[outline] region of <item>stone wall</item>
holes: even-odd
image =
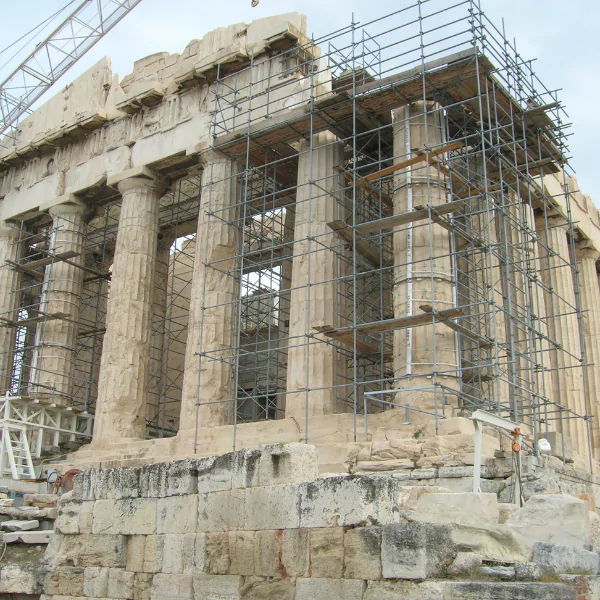
[[[582,500],[557,494],[551,497],[551,509],[570,531],[575,545],[566,563],[560,546],[541,540],[546,546],[536,547],[536,531],[531,538],[527,511],[498,503],[495,494],[455,494],[440,486],[413,486],[387,476],[349,474],[318,478],[316,448],[299,443],[234,452],[216,457],[192,459],[133,468],[89,470],[79,477],[74,491],[62,497],[54,536],[45,557],[43,586],[46,600],[66,600],[70,598],[192,598],[205,600],[264,599],[314,600],[319,598],[353,600],[440,598],[461,600],[493,598],[575,600],[578,587],[587,591],[576,598],[599,598],[594,593],[599,556],[587,549],[595,545],[595,536],[585,533],[588,505]],[[561,524],[550,530],[561,544]],[[514,529],[503,523],[508,518],[515,520]]]

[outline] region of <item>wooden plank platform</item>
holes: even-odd
[[[363,235],[374,233],[382,230],[389,229],[414,222],[430,218],[429,207],[425,207],[418,210],[407,211],[403,213],[396,215],[361,224],[356,226],[356,231]],[[451,213],[464,206],[467,200],[465,199],[458,201],[432,206],[438,215],[443,215]]]
[[[432,323],[434,319],[438,320],[456,318],[463,314],[461,309],[457,308],[453,308],[440,311],[434,314],[425,312],[419,314],[359,325],[355,328],[350,327],[335,329],[328,326],[315,327],[315,330],[333,339],[337,339],[343,341],[347,341],[350,335],[354,339],[354,331],[358,334],[373,334],[420,326]]]
[[[11,261],[6,261],[13,269],[34,274],[35,275],[42,275],[36,270],[46,266],[54,262],[63,261],[79,256],[79,253],[74,251],[68,251],[66,252],[58,253],[54,254],[50,253],[46,257],[32,261],[23,263],[19,263]]]

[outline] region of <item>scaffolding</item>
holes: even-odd
[[[575,410],[561,393],[560,379],[577,380],[585,399],[585,359],[575,246],[579,235],[571,217],[566,137],[567,117],[555,91],[546,89],[514,45],[485,16],[476,2],[421,1],[368,23],[356,23],[288,51],[280,74],[272,57],[255,57],[242,75],[217,72],[214,84],[213,152],[237,162],[235,212],[214,210],[208,199],[206,228],[225,222],[236,230],[235,268],[224,267],[222,258],[205,265],[205,274],[217,269],[241,289],[229,306],[234,322],[229,348],[198,348],[199,360],[227,363],[231,373],[228,397],[221,400],[232,426],[250,420],[282,418],[291,393],[287,368],[292,350],[306,352],[303,385],[305,415],[310,415],[311,394],[320,390],[315,371],[326,367],[308,364],[316,346],[333,346],[335,373],[326,390],[334,397],[329,412],[354,414],[354,439],[369,439],[369,415],[392,409],[405,410],[407,422],[418,412],[436,419],[483,409],[531,426],[533,445],[550,431],[578,432],[590,447],[590,409],[585,401]],[[301,334],[290,330],[290,302],[304,292],[308,309]],[[331,295],[330,322],[314,324],[324,314],[320,306],[311,305],[311,290],[320,285]],[[313,162],[327,144],[342,147],[337,164],[326,174]],[[294,262],[334,265],[326,277],[310,266],[300,290],[292,276]],[[559,256],[547,241],[554,227],[566,228],[570,256]],[[565,191],[560,203],[545,187],[543,178],[555,172],[562,179]],[[322,205],[334,203],[326,231],[316,225]],[[559,325],[572,324],[575,341],[569,346],[558,335]],[[446,360],[449,348],[441,348],[446,331],[452,331],[456,360]],[[415,338],[428,337],[427,361],[416,355]],[[557,280],[573,281],[573,294],[562,295]],[[419,143],[411,145],[410,131],[421,123]],[[299,210],[310,218],[307,228],[298,227]],[[308,417],[303,423],[303,439],[311,439]],[[319,135],[327,130],[336,138],[325,143]],[[430,248],[424,253],[417,240],[429,240]],[[299,182],[298,171],[308,167],[308,176]],[[204,403],[199,378],[198,409]],[[436,245],[443,234],[445,253]],[[204,303],[203,311],[218,307]]]
[[[222,365],[228,372],[226,397],[203,399],[205,369],[199,368],[197,409],[210,402],[221,407],[236,447],[236,428],[243,423],[283,419],[291,402],[301,403],[308,418],[315,394],[324,399],[324,412],[351,414],[353,439],[370,439],[369,418],[385,411],[404,411],[408,420],[427,416],[436,431],[438,419],[481,409],[531,426],[533,445],[550,431],[578,434],[589,447],[591,409],[585,399],[575,410],[560,391],[577,384],[586,399],[585,354],[575,245],[580,235],[572,219],[567,140],[568,117],[555,92],[546,88],[512,42],[487,19],[476,1],[423,0],[365,24],[354,22],[326,36],[252,58],[248,67],[231,73],[223,65],[209,75],[212,144],[203,169],[167,172],[171,185],[161,202],[153,314],[147,421],[147,437],[168,437],[178,432],[193,266],[213,227],[226,225],[235,241],[231,255],[213,254],[199,266],[204,281],[215,273],[229,296],[203,294],[202,319],[214,309],[231,316],[227,342],[211,347],[204,334],[194,352],[199,362]],[[117,233],[120,199],[116,196],[94,204],[93,213],[86,215],[84,260],[77,263],[85,272],[70,406],[94,412],[112,258]],[[31,374],[44,326],[51,320],[71,317],[43,311],[44,283],[52,282],[52,266],[75,258],[51,253],[52,223],[42,217],[21,227],[17,259],[5,267],[21,273],[18,316],[2,315],[4,325],[14,329],[16,354],[8,393],[15,397],[54,396]],[[237,167],[225,176],[236,195],[232,205],[222,208],[210,197],[220,175],[209,172],[216,156],[229,158]],[[568,255],[557,254],[548,240],[557,228],[566,232]],[[560,198],[549,191],[544,178],[555,173],[565,186]],[[292,382],[289,368],[292,358],[304,369]],[[311,441],[310,418],[302,420],[302,438]],[[314,158],[320,154],[334,157],[325,171]],[[572,281],[572,294],[561,294],[559,281]],[[558,333],[568,325],[573,337],[569,345]],[[314,356],[327,356],[327,364],[314,364]],[[302,282],[295,271],[302,267],[307,276]]]

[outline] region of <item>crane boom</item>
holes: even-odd
[[[46,91],[76,62],[135,7],[142,0],[84,0],[68,16],[46,39],[39,43],[31,54],[0,84],[0,139],[4,136],[17,124],[19,120]]]

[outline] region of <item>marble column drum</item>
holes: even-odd
[[[234,302],[239,291],[235,269],[235,258],[238,236],[234,221],[237,213],[237,165],[228,158],[215,152],[209,152],[202,159],[203,166],[201,200],[198,223],[188,326],[179,431],[193,430],[197,427],[211,427],[227,424],[233,411],[231,400],[232,361],[227,359],[232,353],[232,330],[234,315]]]
[[[78,265],[84,265],[84,209],[83,205],[63,204],[51,208],[49,212],[53,219],[51,239],[49,251],[55,254],[71,252],[76,254],[65,262],[58,259],[46,266],[39,310],[49,315],[60,314],[66,318],[49,319],[38,324],[36,338],[36,349],[32,364],[30,393],[38,396],[51,397],[54,403],[63,406],[68,406],[71,402],[76,385],[74,380],[83,283],[85,272]]]
[[[448,231],[439,225],[425,221],[411,226],[403,226],[394,232],[394,314],[396,318],[422,313],[419,305],[431,305],[437,312],[454,307],[454,281],[450,251],[450,240]],[[433,393],[433,383],[440,383],[453,389],[458,389],[456,339],[454,331],[445,325],[440,323],[409,329],[401,329],[394,332],[394,373],[397,380],[394,386],[411,390],[397,394],[396,403],[416,405],[420,408],[430,410],[441,410],[441,396]],[[401,162],[414,155],[413,151],[443,144],[444,125],[441,113],[434,104],[417,102],[393,111],[393,125],[395,162]],[[410,210],[415,206],[438,205],[448,202],[446,181],[436,169],[423,163],[396,172],[394,184],[394,213],[399,214]],[[447,402],[456,404],[456,397],[447,396]],[[441,375],[431,378],[434,372]]]
[[[154,178],[132,177],[119,181],[118,187],[122,200],[106,318],[106,331],[101,362],[97,405],[93,441],[97,443],[145,438],[151,337],[151,323],[157,248],[159,198],[162,190],[162,183]]]
[[[0,222],[0,318],[16,321],[18,317],[19,297],[18,290],[21,278],[20,272],[7,265],[7,261],[17,262],[19,255],[19,229],[15,226],[5,222]],[[14,327],[0,326],[0,393],[3,394],[11,389],[11,380],[13,369],[16,331]]]

